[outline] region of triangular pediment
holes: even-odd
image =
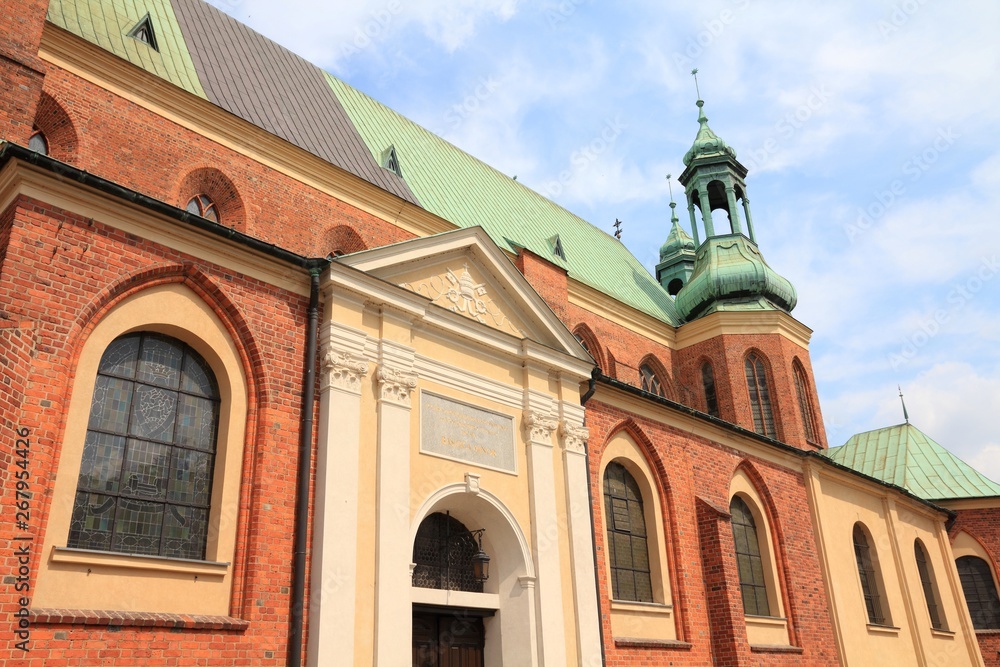
[[[529,339],[581,359],[589,360],[589,356],[576,339],[531,286],[506,255],[479,226],[416,239],[338,258],[340,262],[428,299],[435,306],[518,338]]]

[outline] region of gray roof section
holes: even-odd
[[[322,70],[201,0],[171,0],[177,18],[205,93],[210,101],[233,114],[297,146],[414,204],[419,202],[404,180],[377,163],[325,79]]]

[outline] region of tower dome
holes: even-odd
[[[717,135],[708,125],[708,120],[704,112],[704,101],[699,99],[696,103],[699,109],[699,116],[698,121],[700,126],[693,144],[683,158],[684,165],[688,167],[695,158],[704,157],[714,157],[723,156],[736,157],[736,151]]]

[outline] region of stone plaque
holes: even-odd
[[[517,464],[514,436],[514,421],[512,417],[422,391],[421,396],[421,452],[453,460],[466,462],[479,466],[516,474]]]

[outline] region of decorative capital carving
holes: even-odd
[[[569,425],[567,422],[561,422],[560,431],[563,441],[563,445],[566,451],[582,454],[586,453],[586,447],[589,437],[589,431],[586,427]]]
[[[542,444],[551,446],[551,438],[552,434],[557,428],[559,424],[557,420],[550,417],[548,415],[529,410],[524,412],[524,423],[530,443]]]
[[[323,360],[321,382],[321,392],[334,387],[356,393],[361,392],[361,380],[368,374],[368,363],[362,359],[358,359],[349,353],[332,350],[325,355]]]
[[[411,394],[417,383],[416,375],[405,373],[397,369],[382,365],[378,366],[377,377],[379,383],[381,400],[385,400],[407,406],[411,405]]]

